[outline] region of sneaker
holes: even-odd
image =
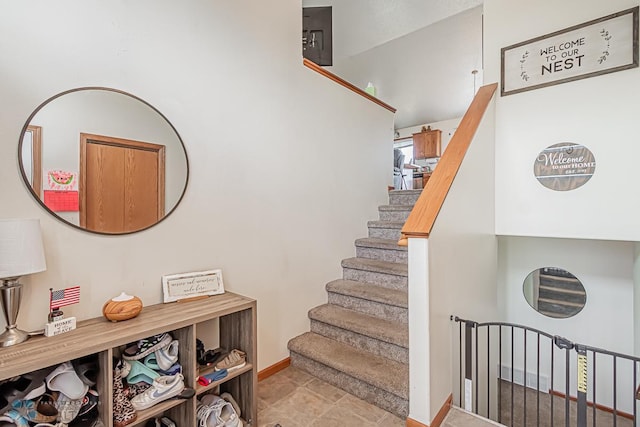
[[[117,362],[114,369],[113,388],[113,423],[114,427],[123,427],[136,421],[137,417],[137,414],[130,401],[126,396],[124,391],[122,378],[123,366],[122,362]]]
[[[240,350],[233,349],[226,357],[215,365],[215,371],[226,369],[229,373],[239,369],[246,365],[246,353]]]
[[[241,417],[241,410],[239,406],[231,394],[227,392],[225,392],[219,395],[224,400],[230,403],[234,409],[238,417]]]
[[[197,361],[200,366],[214,366],[218,362],[224,358],[228,353],[225,349],[221,348],[217,348],[215,349],[211,349],[206,351],[202,353],[201,357],[199,357]]]
[[[82,399],[72,399],[62,393],[59,393],[56,403],[56,408],[58,412],[57,420],[64,424],[68,424],[76,418],[79,412],[82,405]]]
[[[170,369],[178,360],[179,340],[173,340],[168,346],[159,349],[155,351],[155,356],[156,362],[160,370],[165,371]]]
[[[152,386],[147,390],[131,399],[131,403],[134,409],[139,410],[143,410],[177,395],[181,393],[185,387],[182,374],[178,374],[174,376],[160,376],[153,380]]]
[[[126,348],[122,357],[126,360],[139,360],[156,351],[170,345],[173,340],[172,336],[168,333],[164,333],[140,340]]]
[[[97,391],[90,388],[89,390],[82,400],[81,406],[78,414],[75,419],[77,421],[86,421],[91,420],[96,418],[98,414],[98,410],[99,396]]]
[[[231,404],[218,396],[211,394],[209,394],[202,397],[200,403],[198,403],[196,416],[200,427],[243,427],[243,424],[235,410]]]
[[[129,400],[138,395],[143,393],[151,387],[151,384],[144,382],[138,382],[140,383],[127,384],[124,389],[125,395]]]
[[[162,416],[162,417],[149,420],[145,425],[145,427],[176,427],[176,425],[174,421],[169,418],[165,416]]]
[[[176,427],[176,425],[174,421],[169,418],[165,416],[164,416],[160,418],[160,426],[163,427]]]

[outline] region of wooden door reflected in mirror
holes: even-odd
[[[164,216],[165,182],[165,146],[156,144],[106,136],[86,134],[82,133],[80,141],[80,170],[79,193],[80,226],[89,230],[107,233],[135,231],[149,227],[157,222]]]
[[[41,196],[42,192],[42,167],[41,150],[42,128],[39,126],[28,126],[23,138],[23,143],[21,148],[22,164],[27,179],[27,183],[35,194]]]

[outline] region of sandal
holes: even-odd
[[[12,380],[6,381],[0,384],[0,413],[3,413],[11,407],[11,403],[16,400],[21,399],[35,389],[40,388],[46,376],[51,372],[51,368],[45,368],[16,377]]]
[[[28,421],[23,417],[21,416],[19,412],[13,409],[0,416],[0,421],[5,421],[10,423],[18,427],[29,427]]]
[[[151,369],[142,363],[138,361],[133,360],[128,362],[131,366],[130,372],[128,374],[126,378],[127,382],[131,384],[142,382],[152,384],[154,380],[160,376],[157,372]]]
[[[44,423],[53,422],[57,419],[58,411],[56,408],[56,401],[53,395],[47,393],[42,395],[38,400],[17,400],[12,403],[13,410],[14,410],[27,421],[38,423]]]
[[[89,386],[95,386],[99,372],[97,361],[89,360],[78,364],[74,364],[74,366],[76,373],[83,383],[87,384]]]
[[[78,400],[83,398],[86,394],[89,388],[87,384],[83,383],[79,376],[76,373],[71,363],[69,362],[65,362],[56,368],[46,378],[46,383],[49,390],[54,391],[58,391],[69,397],[70,400]]]

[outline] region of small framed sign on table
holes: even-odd
[[[172,302],[187,299],[191,299],[225,293],[222,276],[222,271],[219,269],[205,271],[168,275],[162,276],[163,291],[164,303]]]

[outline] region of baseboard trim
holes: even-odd
[[[406,423],[406,427],[428,427],[428,426],[410,418],[407,418]]]
[[[419,422],[410,418],[407,418],[406,423],[406,427],[440,427],[445,418],[449,411],[452,405],[453,397],[451,393],[432,421],[430,425],[426,425]]]
[[[290,366],[291,360],[292,358],[288,357],[258,372],[257,376],[258,382],[263,380]]]
[[[614,412],[613,408],[609,407],[596,403],[595,408],[604,412],[613,414]],[[628,413],[618,410],[617,409],[616,415],[626,419],[633,420],[634,418],[633,414]],[[555,390],[550,390],[549,393],[554,396],[564,399],[566,398],[566,394]],[[594,403],[588,400],[586,403],[588,407],[593,408]],[[569,399],[574,402],[577,402],[577,397],[569,395]]]

